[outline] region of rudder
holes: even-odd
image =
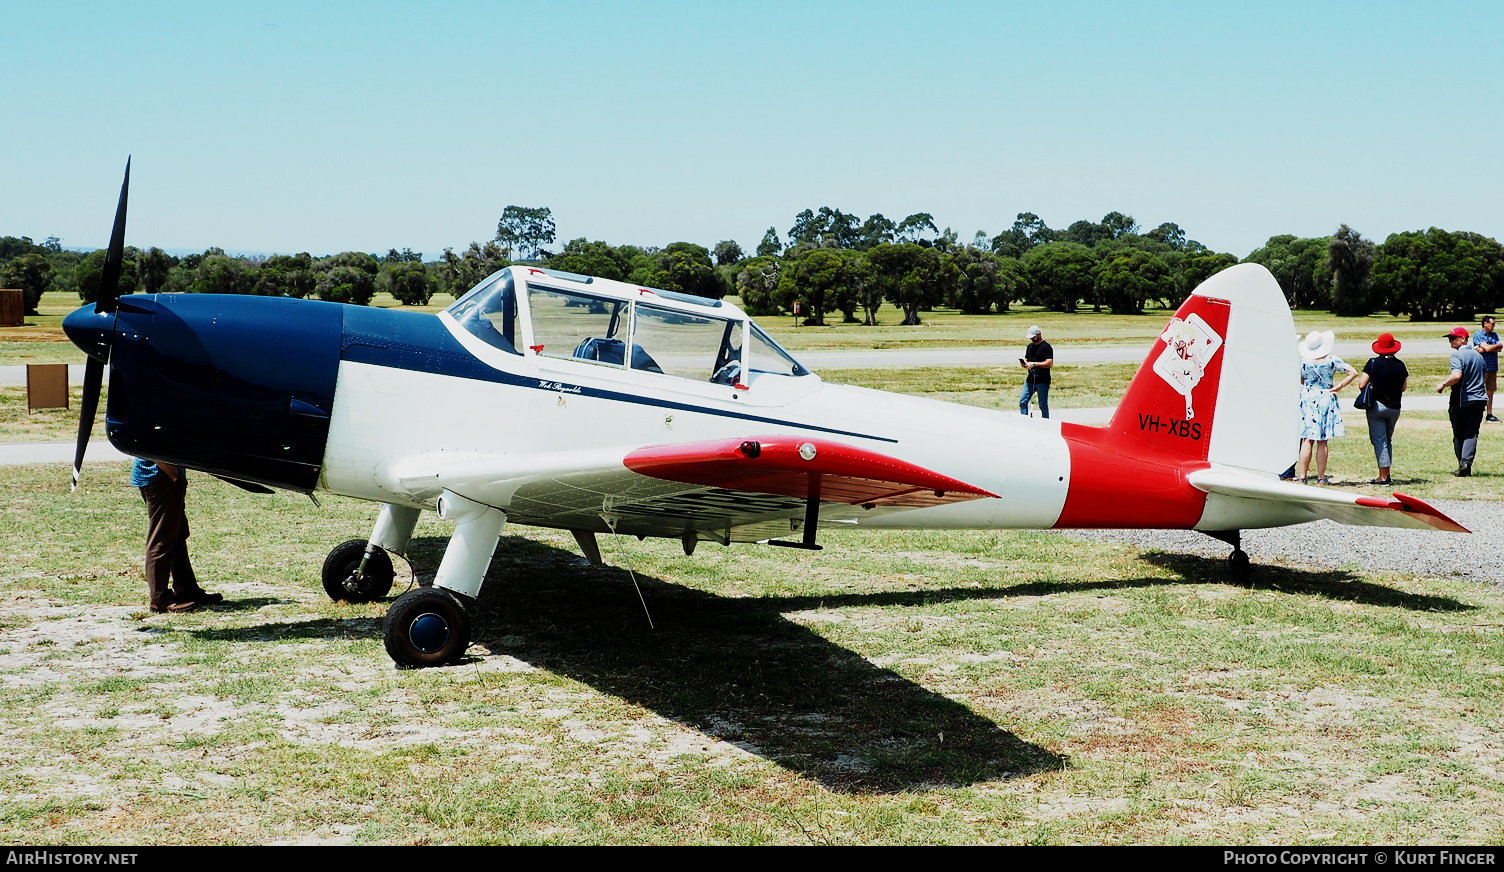
[[[1194,290],[1162,331],[1125,394],[1104,434],[1116,449],[1163,462],[1203,461],[1274,474],[1286,468],[1295,452],[1298,433],[1299,366],[1293,317],[1277,283],[1264,266],[1244,263],[1219,272]]]

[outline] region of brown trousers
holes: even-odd
[[[186,476],[181,475],[175,482],[163,473],[152,484],[139,488],[146,505],[148,521],[145,554],[145,571],[149,601],[153,607],[165,607],[177,601],[194,599],[201,591],[191,566],[187,545],[189,530],[185,512]]]

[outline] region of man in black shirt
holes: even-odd
[[[1031,396],[1037,395],[1042,418],[1049,418],[1048,395],[1050,383],[1050,370],[1053,365],[1053,350],[1051,345],[1043,339],[1042,332],[1038,326],[1031,326],[1026,334],[1030,344],[1026,348],[1025,357],[1020,359],[1020,365],[1028,371],[1020,399],[1020,414],[1028,415]]]

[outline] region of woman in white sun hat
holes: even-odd
[[[1333,331],[1312,331],[1298,344],[1302,361],[1301,374],[1302,388],[1301,397],[1302,439],[1299,457],[1299,480],[1305,483],[1313,450],[1316,456],[1318,484],[1327,485],[1331,484],[1326,472],[1328,456],[1328,440],[1345,435],[1337,393],[1359,376],[1358,371],[1332,354],[1336,342]],[[1339,369],[1348,374],[1340,383],[1335,383],[1335,374]]]

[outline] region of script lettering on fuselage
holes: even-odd
[[[581,393],[582,390],[580,386],[571,386],[556,382],[540,380],[537,387],[566,393]]]
[[[1182,419],[1169,418],[1163,419],[1156,415],[1143,413],[1138,414],[1140,430],[1173,437],[1186,438],[1196,441],[1202,437],[1201,423]]]

